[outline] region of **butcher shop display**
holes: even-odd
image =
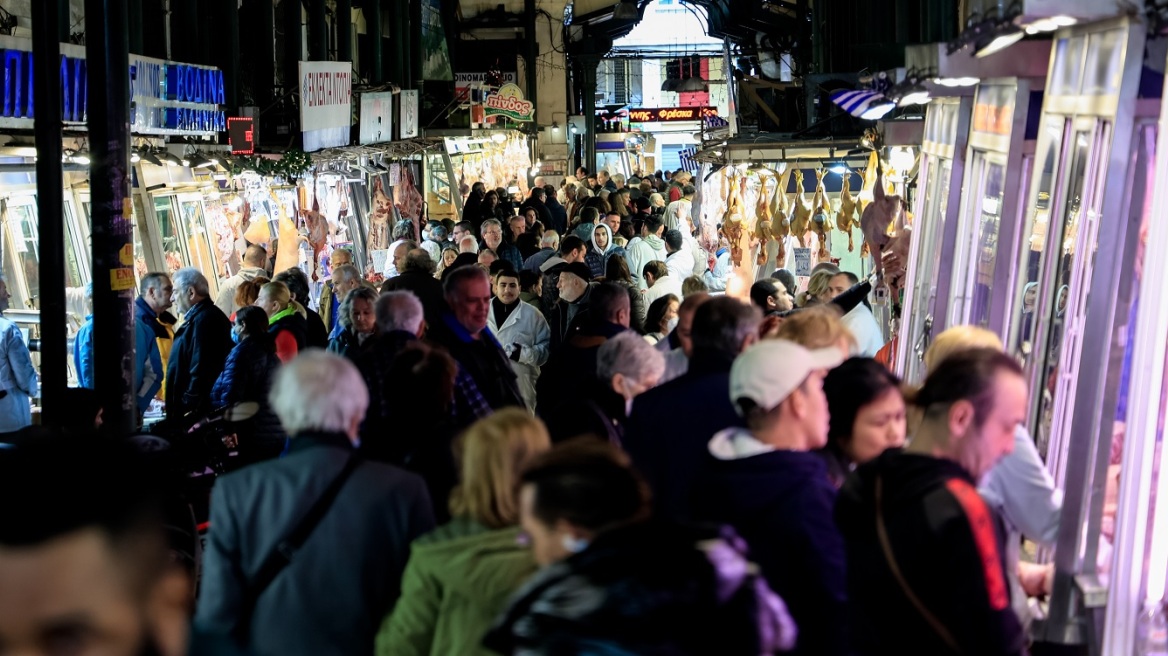
[[[882,277],[882,251],[890,242],[889,230],[895,221],[901,218],[903,203],[900,197],[887,192],[884,183],[882,167],[877,166],[873,190],[873,199],[862,212],[860,226],[873,261],[873,270]]]
[[[779,178],[776,192],[772,198],[771,213],[773,217],[772,224],[772,231],[776,245],[776,268],[784,266],[787,258],[787,240],[791,233],[791,205],[787,197],[790,178],[794,170],[790,167],[785,167]]]
[[[811,223],[811,227],[817,238],[819,247],[817,256],[820,261],[826,261],[830,259],[830,252],[828,248],[828,240],[827,236],[831,229],[831,223],[830,219],[831,209],[824,183],[825,169],[821,168],[815,171],[817,178],[817,185],[812,204],[813,213]]]
[[[835,219],[838,230],[847,234],[848,238],[848,252],[854,251],[854,245],[853,228],[858,225],[857,208],[857,202],[850,189],[852,173],[849,169],[844,173],[840,195],[840,207]]]
[[[794,174],[796,187],[796,194],[791,215],[790,227],[801,248],[807,248],[805,237],[810,228],[812,209],[805,196],[804,177],[802,170],[796,170]]]

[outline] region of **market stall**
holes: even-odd
[[[1036,627],[1035,638],[1055,643],[1088,645],[1092,653],[1132,653],[1101,649],[1104,610],[1109,598],[1124,599],[1135,592],[1110,586],[1117,526],[1117,489],[1130,457],[1125,451],[1126,389],[1133,366],[1128,366],[1137,297],[1141,225],[1147,222],[1160,99],[1140,98],[1140,93],[1163,85],[1162,74],[1143,65],[1146,25],[1126,17],[1061,29],[1054,38],[1032,187],[1015,265],[1018,275],[1003,306],[1010,316],[1008,348],[1023,361],[1031,386],[1031,414],[1027,422],[1059,485],[1065,492],[1057,546],[1054,551],[1055,577],[1046,616]]]

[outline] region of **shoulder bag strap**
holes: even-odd
[[[887,563],[893,576],[906,596],[918,612],[927,622],[944,643],[957,653],[961,653],[960,647],[949,631],[937,617],[931,613],[912,589],[903,575],[894,556],[883,517],[882,494],[882,477],[877,477],[875,484],[876,525],[878,537]]]
[[[303,545],[332,505],[347,480],[363,459],[356,453],[352,453],[344,466],[287,537],[280,541],[265,559],[253,580],[245,588],[243,602],[234,632],[235,639],[242,644],[246,644],[250,629],[251,619],[259,598],[286,566],[290,564],[297,550]]]

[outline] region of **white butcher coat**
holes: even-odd
[[[519,344],[521,348],[519,361],[508,359],[516,375],[521,395],[529,411],[534,412],[536,404],[536,382],[540,373],[540,368],[549,358],[551,333],[547,322],[542,313],[529,303],[518,301],[518,307],[511,312],[502,326],[497,326],[493,306],[488,316],[488,326],[508,355],[512,350],[512,344]]]

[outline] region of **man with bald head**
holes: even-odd
[[[234,300],[236,290],[243,282],[252,280],[258,277],[270,278],[270,273],[265,269],[268,259],[266,250],[262,245],[252,244],[246,248],[242,260],[242,266],[238,273],[232,276],[222,283],[214,304],[229,318],[239,309]]]
[[[435,264],[428,252],[421,248],[414,248],[406,252],[399,267],[401,274],[386,281],[381,288],[381,292],[398,291],[410,291],[422,302],[427,323],[432,325],[446,309],[443,294],[442,283],[434,277]]]

